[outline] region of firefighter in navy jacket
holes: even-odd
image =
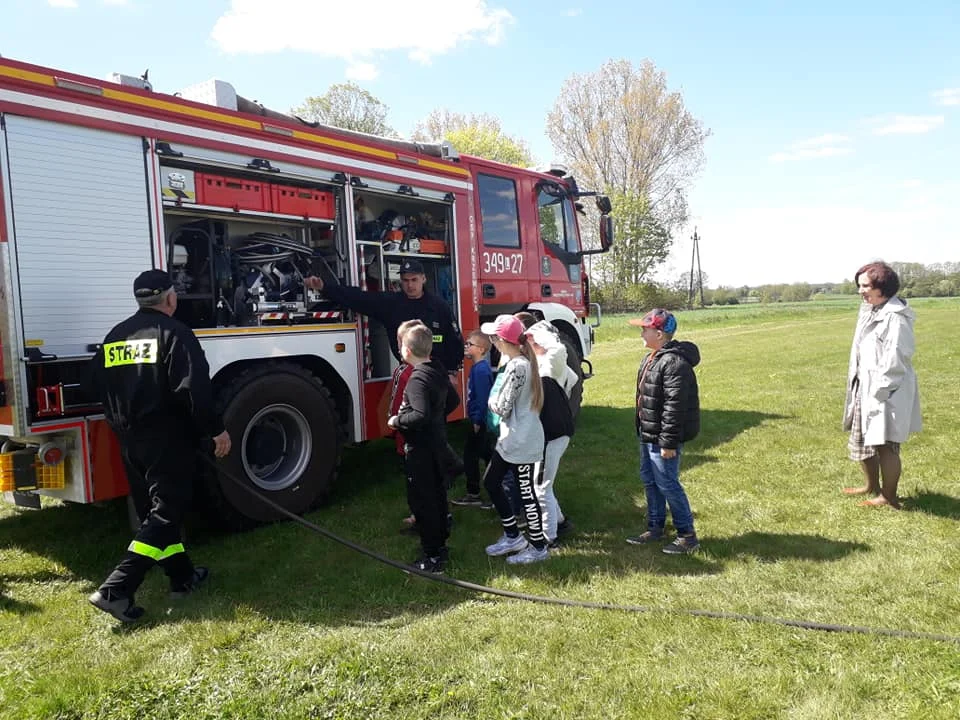
[[[426,279],[423,265],[416,259],[406,258],[400,266],[401,292],[364,291],[360,288],[341,285],[329,270],[324,277],[311,276],[304,279],[305,286],[322,292],[334,302],[378,320],[384,324],[393,354],[400,363],[404,362],[397,344],[397,331],[402,323],[409,320],[420,320],[431,332],[433,342],[430,360],[438,361],[452,382],[463,361],[463,339],[458,325],[449,306],[438,297],[428,292],[425,287]],[[456,452],[447,443],[443,451],[448,483],[464,471],[463,464]],[[402,398],[403,384],[394,389]]]
[[[209,367],[200,344],[191,329],[173,317],[178,301],[167,272],[151,270],[141,273],[134,282],[134,293],[140,310],[113,328],[92,360],[93,387],[103,404],[106,419],[118,437],[135,508],[142,524],[117,567],[89,599],[94,606],[125,622],[135,621],[144,611],[134,603],[134,595],[151,566],[159,563],[170,580],[172,597],[188,594],[207,578],[208,570],[193,565],[182,544],[181,525],[192,494],[196,454],[203,438],[212,438],[216,457],[228,455],[232,442],[213,406]]]
[[[400,273],[402,292],[375,292],[339,284],[331,274],[324,278],[312,276],[305,279],[306,286],[323,292],[328,298],[341,305],[369,316],[383,323],[386,329],[392,353],[402,362],[396,338],[398,328],[402,322],[419,318],[430,330],[433,337],[432,359],[441,363],[448,374],[454,374],[460,368],[463,358],[463,340],[458,326],[448,305],[438,297],[427,291],[425,287],[426,278],[423,266],[417,259],[405,259],[401,266]]]

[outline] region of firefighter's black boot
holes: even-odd
[[[209,569],[205,567],[199,566],[194,568],[194,570],[190,580],[185,583],[176,585],[171,584],[171,590],[170,595],[171,599],[181,599],[186,597],[199,589],[209,576]]]
[[[109,589],[95,591],[88,599],[91,604],[124,623],[132,623],[144,615],[144,609],[135,605],[133,599],[116,595]]]

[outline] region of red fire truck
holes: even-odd
[[[240,98],[228,83],[215,81],[172,95],[155,93],[147,81],[120,75],[104,81],[0,58],[0,488],[19,504],[38,506],[40,493],[83,504],[124,496],[128,489],[116,440],[84,386],[89,359],[109,328],[135,310],[131,281],[145,267],[168,270],[179,295],[178,317],[194,329],[208,358],[217,396],[235,447],[224,467],[294,513],[304,512],[323,499],[336,475],[342,444],[385,436],[389,379],[395,364],[383,326],[305,289],[302,280],[322,262],[344,283],[382,291],[398,286],[400,262],[414,256],[425,266],[430,290],[447,301],[464,330],[501,313],[528,310],[555,324],[567,346],[569,362],[583,376],[590,376],[589,354],[600,307],[592,312],[577,217],[585,193],[563,169],[535,172],[458,154],[451,146],[390,140],[306,123]],[[270,520],[271,512],[230,480],[210,474],[205,493],[218,514],[238,520]],[[594,196],[600,215],[601,250],[613,240],[609,200]]]

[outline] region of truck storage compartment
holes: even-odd
[[[318,292],[305,288],[303,281],[306,276],[317,273],[322,257],[336,272],[345,258],[346,228],[335,224],[333,220],[308,217],[298,221],[287,218],[226,213],[211,210],[167,205],[163,216],[171,277],[178,296],[177,317],[193,328],[324,323],[340,321],[344,315]],[[300,188],[289,186],[287,190],[305,193],[307,197],[285,195],[284,214],[308,215],[320,209],[331,218],[336,216],[337,188]],[[285,186],[266,186],[269,193]]]
[[[26,366],[28,382],[31,392],[27,400],[30,422],[81,416],[100,410],[100,404],[90,383],[91,375],[90,361],[87,357],[67,359],[46,356],[31,347],[26,353]],[[87,352],[92,353],[103,338],[87,346]]]
[[[154,265],[151,249],[155,245],[150,226],[151,213],[145,188],[143,141],[140,137],[5,114],[7,160],[12,178],[9,193],[15,222],[10,257],[19,286],[23,336],[17,339],[3,338],[4,343],[22,342],[25,347],[55,357],[89,356],[89,345],[100,342],[111,327],[133,311],[132,281],[140,272]]]
[[[389,191],[384,187],[372,187],[355,191],[354,211],[356,227],[359,284],[365,291],[401,291],[400,271],[405,259],[415,259],[422,265],[426,279],[426,289],[449,305],[454,316],[458,316],[457,280],[451,252],[453,218],[449,201],[439,194],[403,186],[404,193],[392,186]],[[364,378],[374,380],[389,377],[398,363],[391,351],[390,339],[385,328],[376,320],[361,316],[361,330],[364,347]]]

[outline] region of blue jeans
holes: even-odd
[[[666,520],[666,507],[668,503],[677,535],[695,535],[693,517],[685,491],[679,481],[679,473],[682,444],[678,446],[676,456],[670,459],[664,459],[660,454],[660,446],[652,443],[645,443],[639,438],[640,468],[640,475],[644,485],[647,507],[648,529],[655,532],[663,530]]]

